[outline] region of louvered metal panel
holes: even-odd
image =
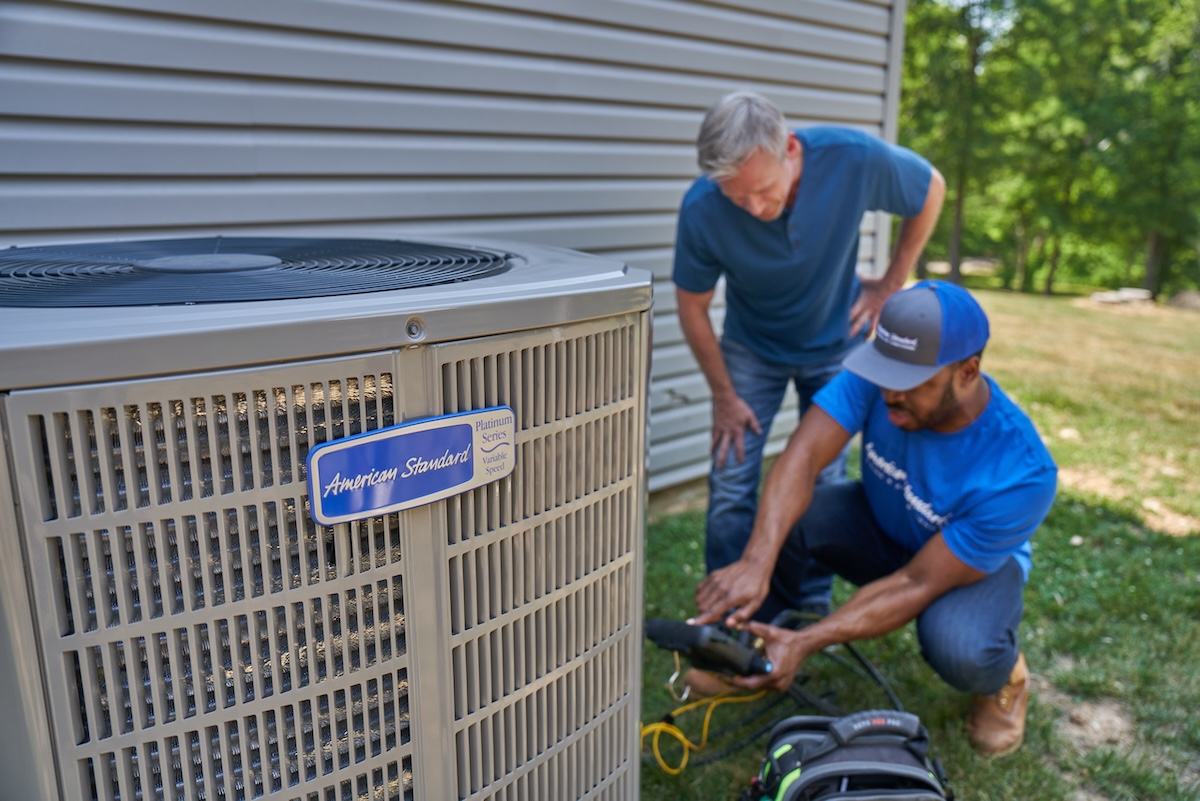
[[[412,768],[404,563],[398,516],[333,529],[314,526],[304,509],[303,459],[316,442],[395,424],[394,360],[387,355],[271,370],[13,394],[7,402],[15,453],[37,467],[17,474],[21,497],[33,501],[26,514],[28,567],[37,598],[47,691],[65,798],[283,797],[340,791],[339,785],[366,782],[380,797],[411,798]]]
[[[45,689],[64,798],[301,798],[408,799],[416,797],[503,798],[628,798],[636,795],[636,727],[640,640],[640,528],[644,510],[645,315],[627,315],[546,330],[435,345],[430,348],[250,370],[11,393],[3,400],[17,473],[29,574],[44,662]],[[446,413],[503,404],[517,417],[517,470],[508,478],[421,509],[325,528],[306,514],[305,457],[312,445],[399,423],[412,412]],[[446,576],[440,592],[430,592],[429,571]],[[438,742],[452,743],[454,760],[439,759]]]
[[[719,5],[691,0],[606,0],[594,3],[519,0],[367,3],[354,0],[189,0],[165,5],[154,0],[0,2],[0,244],[37,245],[60,241],[213,235],[420,237],[492,236],[606,253],[671,250],[678,199],[695,172],[693,141],[704,107],[735,87],[755,88],[776,100],[796,126],[835,121],[894,138],[904,0],[730,0]],[[869,214],[863,229],[881,240],[861,253],[863,270],[883,270],[888,249],[887,224]],[[655,255],[659,299],[669,287],[669,266]],[[653,430],[650,448],[667,447],[672,436]],[[697,406],[694,434],[708,427],[707,411]],[[656,315],[673,316],[673,303],[659,303]],[[655,488],[674,481],[651,472]],[[675,359],[678,371],[695,368]],[[671,348],[679,339],[654,341]]]

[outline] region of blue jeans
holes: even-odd
[[[986,695],[995,694],[1006,683],[1017,658],[1019,645],[1017,631],[1023,612],[1024,576],[1015,559],[1010,559],[1000,569],[977,582],[952,589],[933,602],[917,617],[917,632],[923,658],[951,686],[962,691]],[[913,554],[886,535],[876,522],[861,482],[845,482],[817,487],[809,510],[801,517],[782,548],[774,572],[770,594],[755,618],[768,620],[783,609],[796,608],[805,595],[803,574],[813,557],[858,587],[893,573],[909,561]]]
[[[709,478],[709,500],[706,525],[706,566],[709,573],[739,560],[749,539],[757,511],[764,448],[771,425],[780,407],[789,382],[794,382],[799,398],[800,416],[809,407],[816,392],[841,371],[840,359],[833,363],[800,367],[779,364],[762,359],[741,344],[723,338],[721,350],[734,390],[752,408],[763,434],[757,435],[747,428],[745,432],[745,455],[740,464],[730,447],[723,468],[718,468],[714,457]],[[832,583],[832,575],[816,563],[809,565],[802,588],[805,601],[828,601]],[[845,480],[848,445],[831,464],[822,471],[818,483]]]

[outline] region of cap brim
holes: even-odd
[[[895,391],[905,391],[920,385],[938,373],[942,368],[937,366],[911,364],[886,357],[879,352],[872,341],[860,346],[843,360],[843,368],[882,388]]]

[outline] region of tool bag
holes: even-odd
[[[837,718],[822,716],[793,716],[774,726],[761,771],[741,797],[741,801],[934,801],[952,801],[953,795],[939,762],[928,757],[928,733],[914,714],[890,710],[868,710]]]

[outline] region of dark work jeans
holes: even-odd
[[[977,582],[947,591],[917,617],[917,633],[924,659],[951,686],[962,691],[988,695],[998,692],[1007,680],[1018,655],[1018,626],[1023,613],[1023,575],[1015,559],[1010,559],[1000,569]],[[809,510],[794,527],[779,556],[768,597],[754,618],[768,622],[781,610],[798,607],[804,599],[804,573],[810,556],[857,587],[891,574],[908,562],[913,554],[884,534],[872,513],[861,482],[817,485]]]
[[[722,354],[735,391],[752,409],[762,428],[761,435],[746,429],[744,459],[739,463],[731,447],[722,468],[718,468],[714,456],[709,477],[709,494],[706,524],[706,570],[711,573],[738,560],[748,542],[756,516],[764,450],[771,425],[779,410],[789,384],[794,384],[799,398],[800,415],[809,407],[816,392],[841,371],[840,362],[804,367],[787,366],[764,360],[739,343],[724,339],[721,343]],[[820,571],[819,565],[814,564],[806,571],[803,592],[805,601],[828,601],[833,577]],[[849,445],[820,474],[818,481],[824,483],[845,480]]]

